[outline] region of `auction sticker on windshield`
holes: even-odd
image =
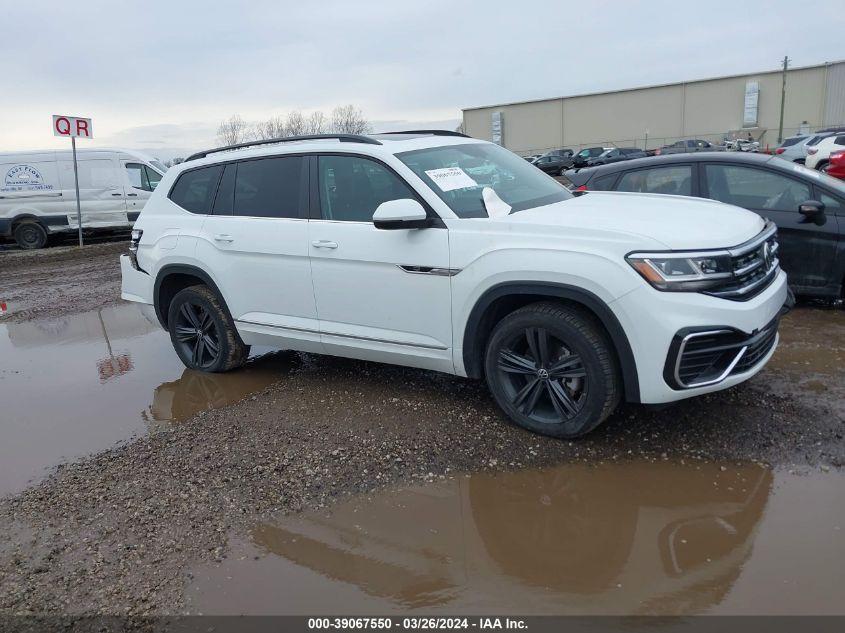
[[[431,179],[442,191],[447,192],[457,189],[477,187],[477,183],[459,167],[448,167],[424,171]]]

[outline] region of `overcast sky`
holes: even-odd
[[[0,0],[0,55],[3,79],[0,100],[0,151],[67,146],[67,140],[52,138],[51,113],[93,117],[95,140],[84,143],[142,149],[166,159],[179,152],[214,145],[218,122],[236,112],[251,121],[298,109],[306,112],[348,103],[359,105],[378,131],[409,126],[455,127],[462,107],[596,91],[776,68],[785,53],[799,66],[845,58],[845,4],[839,0],[798,3],[793,0],[673,2],[643,1],[438,1],[231,1],[146,0],[126,3],[77,0],[72,3]]]

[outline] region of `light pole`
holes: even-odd
[[[786,55],[783,60],[782,81],[782,92],[780,110],[779,129],[777,143],[779,144],[783,141],[783,128],[784,112],[785,100],[786,84],[787,70],[790,59]]]

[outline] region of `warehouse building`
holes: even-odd
[[[603,145],[652,149],[685,138],[697,138],[715,142],[750,135],[761,142],[761,147],[777,145],[780,116],[783,74],[781,69],[763,72],[604,92],[463,109],[463,129],[471,136],[496,142],[520,154],[526,155],[558,148],[574,148]],[[784,112],[784,137],[835,125],[845,125],[845,60],[819,65],[789,69],[786,74],[786,94]]]

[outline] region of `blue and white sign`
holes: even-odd
[[[19,164],[12,167],[6,172],[2,187],[0,187],[0,191],[7,192],[42,191],[53,190],[53,184],[46,184],[41,174],[35,167],[25,164]]]

